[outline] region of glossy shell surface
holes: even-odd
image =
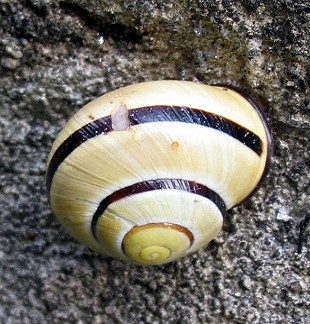
[[[271,140],[266,122],[255,104],[234,90],[223,87],[211,86],[185,81],[156,81],[141,83],[116,90],[102,96],[86,105],[72,117],[55,141],[48,159],[47,186],[51,208],[61,224],[78,240],[94,250],[119,259],[137,264],[154,265],[170,262],[200,249],[216,236],[220,230],[226,210],[238,204],[251,194],[260,181],[269,162]]]

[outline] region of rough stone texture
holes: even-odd
[[[62,1],[48,0],[10,1],[0,0],[0,194],[1,216],[0,239],[0,323],[287,323],[310,323],[310,273],[309,225],[305,224],[302,243],[298,248],[300,223],[310,212],[309,202],[310,74],[310,3],[303,0],[289,1],[223,0],[197,1],[169,0]],[[49,209],[44,182],[45,164],[52,142],[67,119],[82,105],[106,91],[136,82],[156,79],[177,79],[237,85],[258,96],[265,105],[274,136],[274,157],[270,174],[259,191],[246,203],[229,212],[222,233],[209,246],[197,253],[178,262],[155,268],[137,267],[99,256],[74,241],[59,226]]]

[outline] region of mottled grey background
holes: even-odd
[[[0,244],[0,323],[309,323],[310,248],[309,225],[305,227],[303,243],[297,254],[300,222],[310,213],[309,201],[310,75],[310,1],[201,0],[122,0],[106,1],[69,0],[65,1],[47,0],[10,1],[0,0],[0,201],[1,209]],[[177,262],[160,267],[148,268],[129,265],[97,255],[73,240],[59,226],[49,209],[44,182],[46,158],[53,141],[66,120],[85,103],[109,90],[140,81],[159,79],[192,80],[210,84],[219,83],[236,85],[259,97],[264,104],[274,137],[274,156],[271,172],[260,190],[248,202],[229,212],[223,230],[216,240],[198,253]]]

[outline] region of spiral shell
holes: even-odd
[[[51,208],[61,224],[78,240],[93,249],[106,255],[137,264],[154,265],[170,262],[200,249],[216,236],[220,230],[226,211],[241,202],[253,192],[265,173],[270,157],[271,138],[265,119],[251,99],[245,97],[234,90],[219,86],[210,86],[184,81],[157,81],[137,84],[110,92],[86,105],[72,117],[55,141],[48,159],[47,176],[47,186]]]

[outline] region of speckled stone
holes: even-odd
[[[310,250],[309,223],[300,241],[300,225],[309,213],[310,175],[310,89],[309,84],[310,4],[303,0],[290,1],[222,0],[211,1],[99,0],[48,0],[10,1],[0,0],[0,201],[1,211],[0,242],[0,323],[297,323],[306,324],[310,322]],[[73,240],[60,227],[49,209],[45,186],[45,164],[52,143],[67,119],[85,103],[110,90],[137,82],[159,79],[189,80],[211,84],[219,83],[239,86],[262,101],[275,140],[271,171],[262,186],[250,200],[229,212],[220,235],[207,247],[193,255],[165,266],[148,268],[130,265],[95,254]]]

